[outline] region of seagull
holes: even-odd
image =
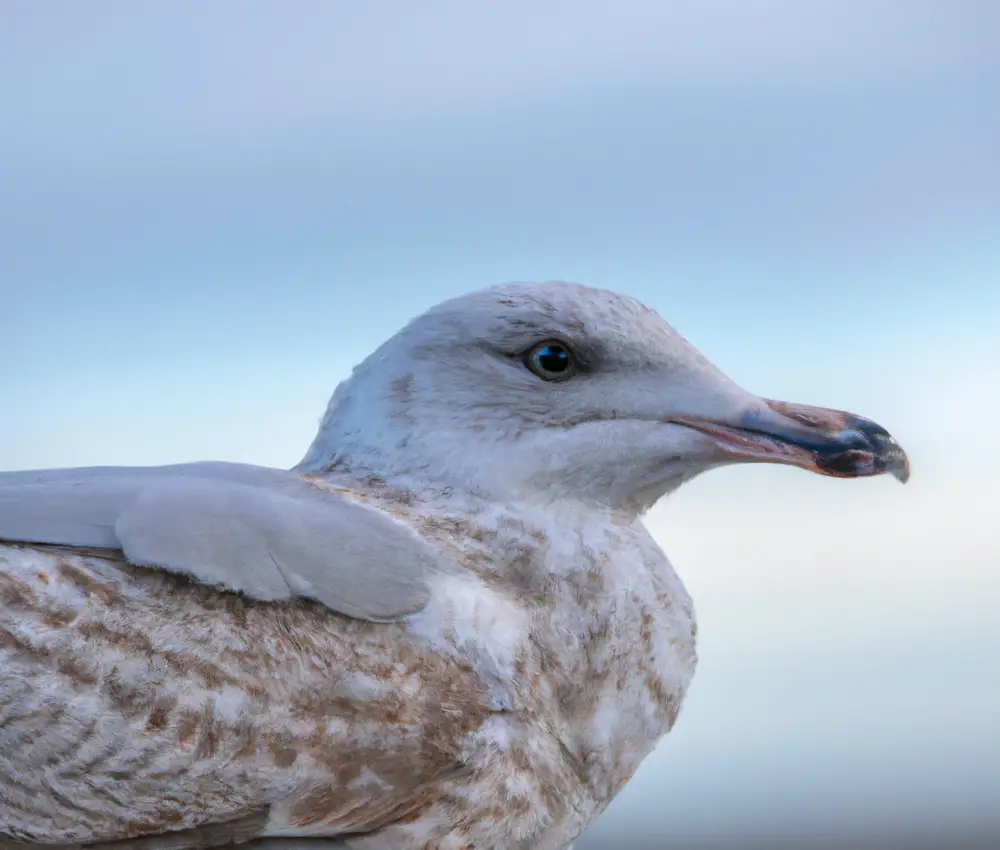
[[[117,847],[184,850],[251,841],[323,838],[346,850],[566,850],[618,793],[675,721],[696,666],[696,623],[691,598],[641,518],[656,501],[706,470],[743,461],[788,464],[830,477],[909,476],[907,456],[884,428],[855,414],[757,397],[734,383],[651,309],[624,295],[569,283],[507,284],[448,300],[418,317],[364,360],[334,392],[310,449],[291,471],[217,461],[154,467],[96,467],[0,473],[0,846]]]

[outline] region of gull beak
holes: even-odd
[[[865,477],[888,473],[904,484],[909,478],[909,462],[906,454],[886,429],[872,421],[848,412],[765,399],[762,406],[750,409],[735,423],[699,419],[691,417],[671,418],[672,422],[694,429],[708,436],[733,460],[747,462],[767,462],[794,465],[824,475],[846,478]]]

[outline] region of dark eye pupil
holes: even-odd
[[[564,371],[568,368],[570,360],[568,351],[563,347],[555,345],[546,345],[537,352],[536,357],[536,361],[539,367],[544,371],[552,373],[559,373]]]

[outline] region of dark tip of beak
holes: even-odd
[[[906,483],[910,475],[908,458],[905,452],[885,428],[870,420],[847,412],[777,401],[766,400],[770,411],[757,411],[747,423],[748,429],[777,438],[810,453],[816,471],[839,477],[860,477],[889,473],[902,483]],[[771,412],[779,414],[775,419],[771,419]]]
[[[907,455],[886,429],[876,423],[857,417],[849,417],[854,420],[848,422],[848,427],[832,444],[821,451],[814,452],[817,468],[834,475],[845,476],[857,475],[860,468],[865,470],[865,475],[889,473],[902,483],[908,482],[910,473]]]

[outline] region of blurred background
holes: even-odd
[[[854,410],[887,426],[911,454],[913,480],[838,481],[760,465],[720,470],[693,482],[652,512],[648,523],[692,591],[700,616],[700,668],[677,726],[576,848],[1000,847],[1000,540],[996,531],[1000,422],[1000,3],[970,0],[708,0],[684,4],[648,0],[347,2],[232,0],[162,2],[3,0],[0,24],[0,468],[159,463],[211,458],[290,466],[304,454],[332,388],[371,349],[417,313],[446,297],[506,280],[568,279],[625,291],[654,307],[737,381],[761,395]]]

